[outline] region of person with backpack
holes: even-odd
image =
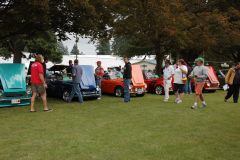
[[[225,78],[225,83],[228,84],[229,87],[228,92],[225,98],[225,102],[227,102],[229,98],[233,96],[234,103],[238,103],[240,88],[240,62],[236,63],[235,67],[234,67],[230,69],[229,70]]]
[[[206,78],[207,80],[208,74],[208,70],[204,65],[204,59],[202,58],[198,58],[195,60],[196,64],[196,65],[191,73],[190,72],[189,78],[194,78],[195,85],[195,89],[194,104],[191,108],[193,109],[197,109],[198,105],[198,102],[201,101],[202,103],[202,107],[206,107],[207,105],[204,98],[203,94],[203,90],[205,83]]]
[[[182,103],[182,99],[184,94],[184,87],[187,81],[187,76],[188,70],[186,64],[186,63],[183,59],[179,59],[177,62],[176,68],[174,72],[174,91],[176,98],[175,103],[179,104]]]

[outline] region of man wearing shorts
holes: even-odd
[[[32,92],[31,105],[30,112],[36,112],[35,108],[34,107],[35,100],[37,95],[40,95],[42,99],[43,103],[43,110],[46,112],[52,111],[52,109],[49,109],[47,105],[46,91],[47,85],[45,82],[44,75],[44,70],[42,64],[44,60],[42,55],[36,55],[36,59],[34,63],[31,66],[31,78]]]
[[[189,78],[194,78],[195,82],[195,97],[194,105],[190,108],[195,109],[198,107],[198,101],[200,101],[200,99],[202,103],[202,107],[206,107],[207,105],[204,99],[202,91],[205,84],[205,81],[208,76],[208,71],[206,67],[204,65],[204,60],[203,58],[199,58],[194,62],[196,62],[196,66],[193,70],[189,76]]]

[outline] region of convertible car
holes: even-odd
[[[144,79],[144,80],[147,85],[147,91],[150,93],[154,93],[158,95],[163,95],[164,93],[164,81],[163,77],[160,77],[160,78],[153,73],[151,72],[147,72],[143,71]],[[172,90],[174,89],[170,88],[170,92],[174,91]]]
[[[21,64],[0,64],[0,107],[19,106],[29,105],[30,104],[31,92],[30,87],[28,90],[27,88],[25,74],[25,65]]]
[[[47,94],[52,97],[60,98],[66,101],[69,97],[70,93],[72,89],[72,81],[70,77],[64,72],[68,66],[64,65],[54,65],[54,66],[49,69],[48,68],[47,77],[47,82],[48,86],[47,90]],[[100,95],[100,90],[98,86],[96,86],[95,78],[94,74],[94,70],[93,66],[89,65],[81,65],[81,66],[83,70],[82,80],[80,84],[82,90],[83,98],[98,98]]]
[[[113,71],[109,73],[107,73],[105,74],[101,84],[102,84],[102,92],[108,94],[113,94],[118,97],[122,97],[124,93],[124,87],[123,76],[121,72],[117,71]],[[143,73],[142,75],[141,67],[138,65],[132,65],[132,82],[130,87],[129,90],[132,96],[133,95],[140,96],[144,96],[144,95],[146,91],[146,85],[144,82]]]

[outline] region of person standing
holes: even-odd
[[[204,65],[204,59],[202,58],[198,58],[195,60],[196,64],[196,65],[191,73],[190,72],[189,78],[194,78],[195,86],[195,88],[194,105],[190,108],[195,109],[198,107],[198,102],[201,101],[202,103],[202,107],[206,107],[207,105],[204,98],[203,94],[203,90],[205,83],[206,78],[207,80],[208,74],[208,70]]]
[[[123,71],[124,75],[123,73],[124,85],[124,102],[126,103],[130,102],[130,94],[129,90],[132,77],[132,67],[130,62],[129,61],[128,57],[124,57],[124,61],[125,65]]]
[[[187,80],[187,74],[188,72],[186,64],[184,60],[183,59],[179,59],[177,63],[176,70],[175,68],[174,75],[174,91],[176,98],[175,102],[178,104],[182,103],[182,99],[184,94],[184,86]]]
[[[172,86],[172,79],[174,75],[174,69],[169,60],[165,61],[165,66],[163,70],[164,83],[164,87],[165,95],[164,102],[168,102],[169,98],[169,90]]]
[[[96,83],[97,85],[100,89],[100,97],[97,99],[102,99],[100,98],[102,95],[101,88],[102,90],[101,85],[102,79],[104,75],[104,70],[101,64],[102,64],[101,61],[97,61],[97,68],[95,69]]]
[[[31,82],[32,94],[31,103],[30,112],[36,112],[35,107],[34,109],[35,100],[37,95],[40,95],[43,102],[43,108],[44,112],[48,112],[53,110],[51,109],[49,109],[47,105],[47,100],[46,91],[47,85],[45,81],[44,74],[44,70],[42,64],[44,60],[42,55],[38,54],[35,58],[36,58],[34,63],[31,66]]]
[[[69,65],[66,70],[68,76],[70,77],[72,74],[73,63],[72,60],[69,60]]]
[[[78,62],[77,58],[75,61],[74,59],[74,65],[72,69],[72,79],[73,85],[72,90],[70,94],[69,99],[67,101],[70,103],[76,94],[78,97],[78,99],[80,103],[83,103],[83,97],[81,91],[80,85],[82,78],[83,71],[81,67],[78,63]]]
[[[240,62],[238,62],[235,66],[234,68],[229,69],[229,70],[225,78],[225,83],[229,85],[228,93],[227,94],[225,98],[225,102],[227,102],[229,98],[233,96],[234,103],[238,103],[240,88]]]
[[[191,80],[192,80],[189,76],[190,74],[193,70],[191,66],[189,65],[191,64],[187,64],[188,71],[187,78],[188,78],[186,83],[184,87],[184,93],[187,94],[192,94],[192,87]]]

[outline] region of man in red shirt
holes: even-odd
[[[101,82],[104,75],[104,69],[102,68],[101,61],[97,61],[97,68],[95,69],[96,83],[98,87],[99,85],[100,91],[100,97],[101,95]]]
[[[46,91],[47,85],[45,82],[44,74],[44,70],[42,65],[43,61],[44,63],[43,56],[39,54],[40,55],[36,55],[36,57],[35,61],[31,66],[31,78],[32,92],[31,105],[30,112],[36,112],[35,108],[34,107],[35,99],[38,94],[40,94],[41,98],[42,98],[43,104],[44,109],[42,109],[46,112],[52,111],[52,109],[49,109],[47,105]]]

